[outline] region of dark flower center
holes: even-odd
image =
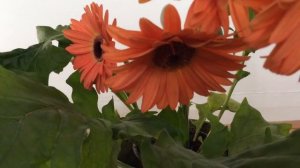
[[[185,43],[177,42],[171,42],[171,43],[160,46],[154,51],[153,63],[157,66],[164,69],[174,69],[187,65],[191,60],[194,55],[195,49],[184,44]]]
[[[96,58],[96,59],[101,60],[103,52],[101,46],[102,42],[101,38],[96,38],[94,41],[93,51]]]

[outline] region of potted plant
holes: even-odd
[[[102,5],[95,3],[86,6],[82,17],[78,20],[72,19],[70,25],[53,28],[45,26],[37,26],[39,43],[24,49],[16,49],[12,51],[0,53],[0,131],[0,168],[163,168],[167,167],[182,168],[194,168],[198,167],[213,168],[298,168],[300,164],[300,130],[291,131],[291,125],[282,123],[269,123],[262,116],[259,111],[250,105],[246,98],[241,103],[230,98],[238,82],[251,74],[243,69],[252,52],[270,44],[277,44],[267,58],[264,67],[275,73],[290,75],[300,70],[300,51],[298,46],[300,37],[300,0],[270,0],[266,1],[246,0],[193,0],[183,25],[175,5],[167,5],[161,13],[162,26],[157,25],[146,18],[139,19],[140,30],[128,30],[117,25],[116,19],[111,19],[108,12]],[[76,71],[65,81],[73,88],[71,101],[59,90],[48,85],[49,75],[52,71],[58,73],[71,61]],[[115,108],[113,99],[105,106],[98,108],[98,95],[111,90],[129,109],[127,116],[121,117]],[[234,117],[230,125],[225,125],[220,121],[225,111],[233,113]],[[189,119],[189,109],[193,106],[197,108],[200,119]],[[205,103],[191,102],[194,93],[208,98]],[[229,27],[229,17],[233,20],[234,28]],[[124,44],[125,48],[116,48],[116,43]],[[51,44],[54,40],[58,41],[58,45]]]

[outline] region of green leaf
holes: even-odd
[[[239,110],[236,113],[232,123],[231,124],[231,128],[232,140],[229,146],[229,154],[231,155],[239,153],[247,149],[253,148],[253,147],[264,144],[271,141],[277,140],[284,137],[288,135],[291,126],[287,124],[270,124],[264,120],[260,112],[255,109],[249,105],[247,100],[245,99],[242,103]]]
[[[42,82],[46,84],[48,83],[49,74],[53,71],[57,73],[61,72],[65,66],[70,62],[71,56],[68,52],[63,49],[58,47],[52,46],[43,47],[43,43],[34,45],[26,49],[16,49],[12,51],[8,52],[0,53],[0,65],[8,69],[13,70],[25,71],[26,72],[35,73]]]
[[[278,141],[268,144],[256,147],[233,157],[224,160],[222,163],[229,167],[238,168],[299,168],[300,162],[300,130],[296,130],[288,137]]]
[[[250,21],[254,19],[256,15],[254,10],[250,8],[248,10],[249,19]]]
[[[100,121],[90,121],[78,112],[63,94],[57,90],[16,74],[3,68],[0,68],[0,77],[2,81],[0,84],[0,131],[2,134],[0,137],[0,167],[7,168],[79,168],[81,163],[83,166],[86,161],[84,156],[88,156],[88,159],[96,161],[105,159],[107,161],[101,163],[95,162],[95,164],[102,165],[102,167],[111,167],[103,164],[112,163],[114,159],[110,155],[114,145],[109,142],[112,140],[112,132],[110,126]]]
[[[216,162],[206,159],[202,156],[192,151],[185,148],[181,145],[177,144],[166,132],[162,132],[159,137],[159,138],[155,144],[152,144],[151,141],[146,140],[142,143],[141,148],[141,155],[142,161],[144,168],[168,167],[173,168],[197,168],[201,167],[206,168],[228,168]]]
[[[56,29],[50,28],[52,27],[44,26],[38,26],[36,27],[37,31],[37,35],[39,43],[45,43],[43,44],[44,46],[51,45],[52,40],[57,40],[59,43],[59,47],[65,48],[67,46],[72,43],[69,40],[64,37],[63,32],[65,30],[69,28],[68,26],[64,26],[58,25]]]
[[[82,158],[80,167],[83,168],[110,168],[117,167],[117,158],[120,148],[120,142],[112,140],[112,131],[110,128],[110,124],[104,121],[105,120],[99,120],[93,119],[88,123],[90,130],[90,134],[86,141],[84,143],[82,148],[83,150]]]
[[[227,127],[222,124],[217,117],[210,113],[209,114],[208,112],[207,117],[210,122],[211,126],[211,131],[207,138],[205,140],[201,147],[202,150],[201,151],[204,156],[208,158],[215,158],[219,157],[224,156],[225,151],[228,149],[228,145],[230,141],[230,133]]]
[[[187,121],[185,117],[185,115],[183,111],[179,109],[178,112],[169,108],[165,108],[158,114],[158,118],[164,122],[168,124],[177,129],[179,134],[183,136],[178,139],[178,141],[182,142],[182,144],[186,144],[189,139],[189,126]]]
[[[93,118],[97,118],[101,116],[101,113],[99,112],[98,105],[98,96],[97,92],[93,88],[90,90],[85,89],[80,81],[80,76],[79,72],[75,71],[67,80],[67,82],[73,89],[72,94],[73,104],[77,107],[80,112],[86,116]]]
[[[0,131],[6,135],[0,137],[0,167],[12,167],[33,168],[43,164],[51,160],[51,166],[57,168],[74,167],[78,167],[80,160],[81,145],[86,137],[86,130],[85,119],[76,113],[70,105],[66,97],[56,89],[39,84],[25,78],[20,77],[15,74],[0,67],[0,76],[3,81],[0,84]]]
[[[212,112],[216,112],[214,111],[220,110],[224,103],[227,97],[227,95],[225,94],[211,93],[208,98],[207,102],[209,105],[211,113]],[[241,104],[236,101],[232,99],[230,99],[228,103],[227,109],[232,112],[235,112],[239,109],[240,105]]]
[[[239,72],[238,70],[237,76],[236,74],[237,78],[238,81],[244,78],[245,78],[250,75],[250,72],[244,71],[245,70],[240,70]],[[247,53],[246,52],[246,54],[247,54]],[[249,54],[249,53],[248,52],[248,54]]]
[[[114,107],[114,102],[112,98],[107,105],[103,106],[102,111],[102,118],[110,121],[114,123],[116,123],[120,122],[120,117],[118,113],[117,112]]]
[[[122,118],[121,122],[114,125],[113,124],[114,135],[117,137],[129,139],[140,140],[140,137],[154,138],[158,138],[159,134],[164,130],[167,130],[169,134],[173,137],[178,140],[178,139],[181,140],[182,136],[182,135],[179,130],[175,128],[169,124],[164,122],[152,113],[151,112],[143,113],[139,112],[141,111],[134,111],[130,113],[124,118]]]

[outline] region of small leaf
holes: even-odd
[[[211,93],[208,98],[207,103],[209,104],[211,112],[216,112],[214,111],[220,110],[224,103],[227,97],[227,95],[225,94]],[[228,107],[227,105],[228,110],[232,112],[235,112],[239,109],[240,105],[241,104],[236,101],[232,99],[230,99],[228,103]]]
[[[240,70],[240,72],[239,70],[237,74],[236,77],[237,75],[237,80],[241,80],[241,79],[245,78],[250,75],[250,72],[244,71],[245,70]]]
[[[102,111],[102,118],[110,121],[114,123],[116,123],[120,122],[120,117],[116,110],[115,111],[114,102],[112,98],[107,105],[103,106]]]
[[[101,115],[98,108],[98,96],[97,92],[93,88],[90,90],[85,89],[80,81],[80,76],[79,72],[75,71],[67,80],[67,83],[73,88],[72,95],[73,103],[78,109],[81,113],[88,117],[95,118],[99,118]]]

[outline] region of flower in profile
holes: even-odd
[[[73,42],[70,46],[66,48],[67,51],[74,55],[74,59],[72,61],[74,69],[79,70],[81,74],[80,80],[82,81],[85,88],[90,89],[95,84],[97,92],[103,92],[107,91],[107,87],[105,83],[106,79],[112,76],[112,70],[117,64],[110,62],[103,58],[103,53],[102,46],[114,46],[112,39],[107,32],[108,22],[108,11],[105,12],[103,17],[103,6],[92,3],[91,5],[85,7],[85,12],[82,16],[81,20],[79,21],[72,19],[71,22],[70,29],[64,31],[64,36]],[[114,25],[116,24],[115,20],[113,24]]]
[[[259,13],[250,24],[250,29],[251,33],[246,39],[251,46],[255,48],[259,48],[267,45],[275,43],[276,45],[272,52],[267,58],[264,67],[276,73],[286,75],[290,75],[300,70],[300,49],[299,45],[300,33],[300,0],[278,0],[274,1]],[[257,2],[248,0],[247,2],[251,8],[251,6],[259,6]]]
[[[104,47],[105,52],[104,57],[111,61],[118,62],[127,62],[115,70],[116,75],[108,80],[108,84],[113,91],[125,91],[130,93],[127,103],[132,103],[142,97],[142,111],[145,112],[155,105],[161,109],[169,106],[173,109],[177,108],[178,103],[188,105],[195,92],[201,95],[208,96],[209,90],[222,92],[225,91],[222,85],[230,85],[232,82],[227,78],[232,78],[236,77],[228,71],[240,70],[244,65],[241,63],[248,58],[231,55],[231,53],[241,50],[242,46],[233,39],[227,39],[217,33],[213,34],[204,33],[188,27],[181,29],[181,23],[179,15],[175,7],[171,5],[167,5],[162,16],[163,29],[157,26],[146,18],[140,19],[140,27],[141,31],[136,31],[126,30],[112,25],[108,29],[109,34],[116,40],[128,46],[128,49],[121,50],[109,47]]]

